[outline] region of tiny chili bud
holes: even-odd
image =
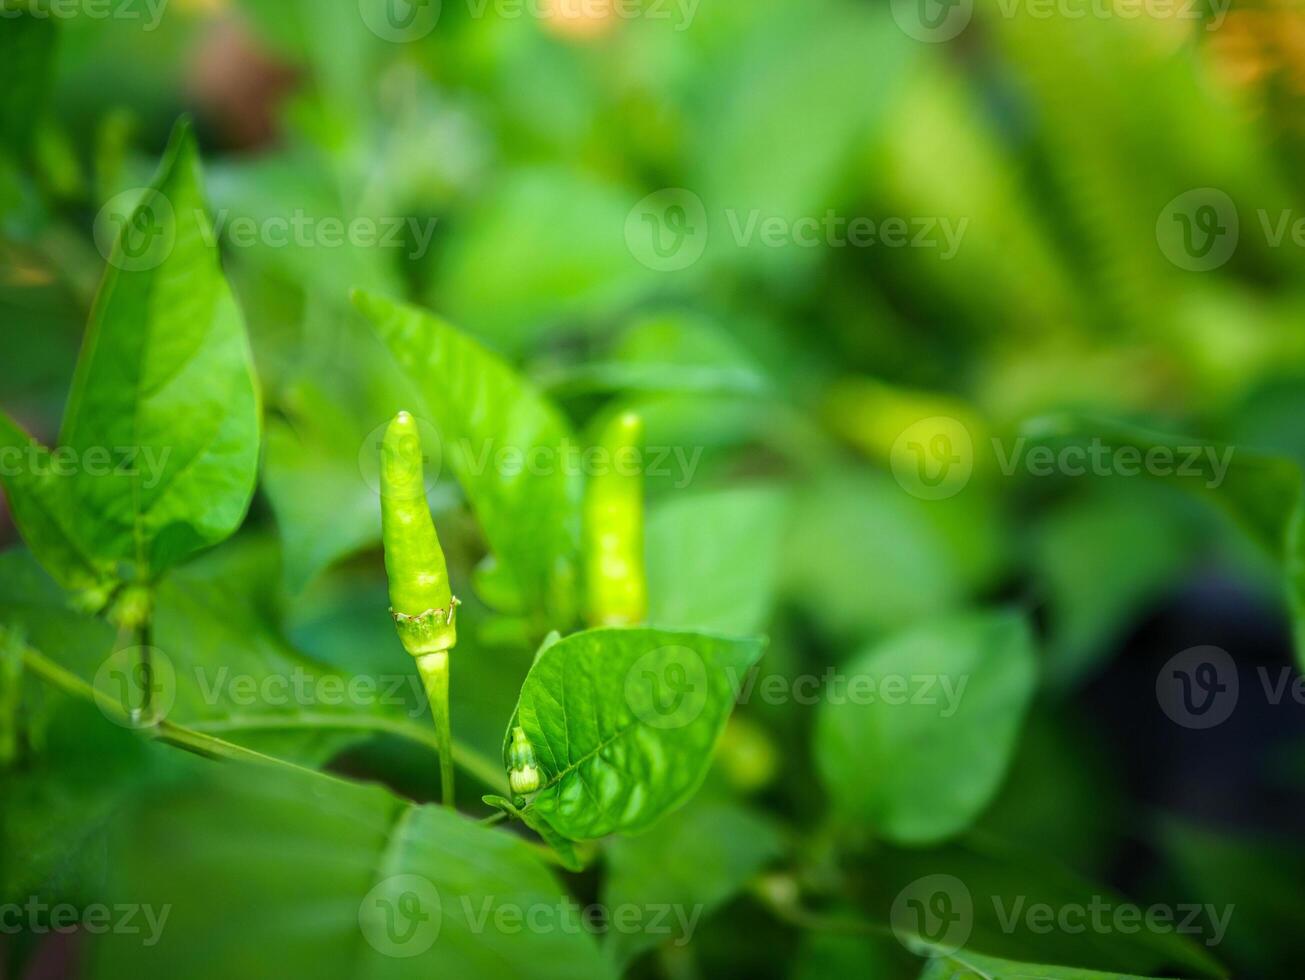
[[[604,467],[590,476],[584,500],[584,518],[587,600],[586,613],[591,625],[629,625],[643,622],[647,614],[647,596],[644,561],[644,497],[642,463],[643,422],[637,414],[627,412],[618,415],[605,425],[600,438]]]
[[[383,543],[392,614],[402,643],[411,655],[418,656],[451,648],[456,642],[455,610],[459,600],[452,597],[444,555],[426,502],[420,434],[413,416],[401,411],[387,428],[383,438],[380,469]]]
[[[540,788],[540,776],[533,749],[528,740],[522,727],[516,725],[513,729],[509,751],[509,784],[512,793],[516,796],[532,793]]]

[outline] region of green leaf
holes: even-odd
[[[932,522],[938,502],[915,500],[883,473],[848,473],[828,475],[808,487],[797,497],[782,566],[788,590],[840,640],[856,642],[959,606],[966,595],[966,583],[950,541]]]
[[[915,845],[942,840],[968,827],[995,794],[1010,762],[1035,685],[1036,667],[1031,629],[1021,616],[1007,611],[959,614],[904,631],[870,647],[846,666],[846,691],[822,704],[817,721],[815,756],[820,775],[840,811],[865,822],[887,840]]]
[[[779,571],[780,547],[788,518],[787,495],[780,487],[752,486],[692,495],[672,495],[650,514],[645,538],[649,596],[649,621],[663,627],[749,635],[763,629],[772,610]]]
[[[560,413],[500,359],[429,313],[363,292],[355,292],[355,302],[387,342],[401,366],[417,384],[442,440],[439,450],[468,497],[504,576],[508,576],[524,610],[547,610],[549,627],[567,627],[575,618],[581,484],[575,440]]]
[[[580,168],[541,167],[511,170],[480,194],[461,222],[450,231],[439,276],[428,295],[456,322],[512,354],[528,346],[542,324],[561,319],[573,322],[622,308],[654,281],[656,273],[638,263],[623,237],[627,215],[641,193],[586,175]],[[532,85],[537,79],[538,63],[531,63]],[[555,114],[558,103],[552,102],[548,111]],[[533,215],[529,222],[520,221],[523,214]]]
[[[401,976],[603,978],[613,975],[579,920],[579,908],[522,841],[440,807],[413,805],[376,786],[355,785],[327,777],[196,763],[197,781],[147,797],[121,815],[110,856],[113,878],[104,898],[171,908],[153,946],[137,935],[98,936],[91,947],[89,977],[184,975],[203,979],[250,975],[389,978]]]
[[[3,15],[4,29],[0,34],[0,152],[9,151],[20,157],[27,149],[34,131],[41,117],[53,70],[58,33],[56,21],[49,15],[39,17],[25,11],[23,5],[6,0],[0,0],[0,11]]]
[[[1257,975],[1292,975],[1299,967],[1298,931],[1300,882],[1305,876],[1305,850],[1295,838],[1264,835],[1231,835],[1168,819],[1162,827],[1162,846],[1186,888],[1184,895],[1235,911],[1228,920],[1228,932],[1224,939],[1229,951]]]
[[[1073,495],[1065,504],[1049,511],[1034,524],[1033,571],[1047,592],[1049,627],[1047,681],[1060,686],[1075,683],[1095,668],[1137,618],[1188,570],[1198,541],[1189,515],[1175,505],[1174,494],[1154,485],[1097,484],[1094,492]]]
[[[558,832],[576,841],[643,829],[685,802],[704,780],[714,748],[732,708],[738,683],[762,653],[762,642],[654,629],[596,629],[568,636],[542,651],[524,682],[513,725],[521,725],[534,750],[542,783],[531,804]]]
[[[932,959],[920,975],[920,980],[1037,980],[1149,980],[1138,975],[1023,963],[990,957],[964,951]]]
[[[1184,914],[1173,909],[1169,918],[1146,915],[1150,905],[1124,896],[1098,881],[1082,877],[1059,862],[978,832],[971,832],[956,841],[936,848],[877,846],[863,856],[846,858],[841,864],[846,874],[853,875],[864,913],[874,921],[890,924],[899,941],[927,952],[931,944],[917,932],[932,931],[934,952],[980,953],[1022,962],[1055,963],[1134,974],[1191,977],[1217,977],[1227,975],[1212,954],[1213,925],[1207,915],[1178,932]],[[934,917],[917,918],[910,899],[928,900],[942,893],[951,899],[952,911],[962,915],[950,918],[947,929]]]
[[[695,801],[674,817],[660,821],[647,833],[614,840],[607,850],[608,874],[601,899],[608,910],[628,906],[667,906],[680,911],[679,919],[665,922],[665,928],[610,932],[604,945],[607,952],[622,969],[643,951],[666,941],[682,943],[692,938],[692,929],[737,894],[749,880],[782,852],[783,838],[773,822],[745,808],[729,802]]]
[[[564,868],[573,872],[578,872],[584,869],[587,862],[579,853],[577,843],[558,834],[547,821],[531,808],[518,808],[513,802],[502,796],[490,794],[482,797],[483,802],[500,810],[513,818],[520,820],[539,835],[553,850]]]
[[[107,585],[112,576],[109,568],[91,556],[88,543],[81,538],[81,526],[75,518],[69,478],[57,474],[50,451],[26,433],[4,413],[0,412],[0,477],[15,524],[31,551],[50,574],[66,589],[73,591],[101,589],[107,599]]]
[[[139,574],[153,577],[189,554],[225,539],[240,525],[252,495],[256,477],[260,432],[259,404],[244,321],[223,274],[201,190],[198,153],[189,126],[182,122],[174,132],[155,181],[118,230],[75,374],[59,443],[80,463],[72,483],[76,530],[98,557],[136,563]]]
[[[1064,415],[1031,420],[1024,429],[1037,442],[1059,451],[1070,446],[1090,451],[1100,442],[1116,453],[1127,447],[1141,457],[1126,461],[1127,473],[1121,472],[1117,461],[1113,471],[1118,478],[1132,473],[1149,475],[1213,503],[1229,515],[1242,531],[1274,560],[1280,572],[1293,625],[1297,662],[1305,666],[1305,542],[1302,538],[1302,472],[1299,464],[1288,458],[1155,431],[1120,422]]]

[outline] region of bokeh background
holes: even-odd
[[[926,847],[901,847],[839,814],[812,754],[816,706],[752,700],[739,708],[702,801],[654,836],[623,843],[571,887],[592,899],[616,879],[629,895],[676,894],[663,879],[735,860],[691,944],[619,952],[632,976],[916,976],[922,966],[881,925],[901,884],[926,872],[955,874],[977,895],[1050,894],[1072,874],[1141,903],[1235,905],[1226,937],[1197,955],[1110,935],[997,936],[988,951],[1018,959],[1157,975],[1298,976],[1305,800],[1305,707],[1294,691],[1289,542],[1245,533],[1246,505],[1197,480],[1006,471],[1000,463],[1048,417],[1109,444],[1124,423],[1178,434],[1178,442],[1305,461],[1305,10],[1288,0],[1222,2],[731,0],[111,0],[84,0],[40,21],[5,17],[0,32],[55,29],[30,58],[0,64],[0,394],[6,412],[52,442],[105,256],[103,230],[115,200],[148,182],[178,115],[194,118],[227,273],[246,312],[267,422],[258,496],[240,535],[184,568],[160,604],[159,647],[197,645],[223,658],[301,658],[345,673],[403,669],[387,616],[372,457],[377,429],[413,393],[348,301],[357,286],[425,305],[507,358],[557,400],[579,427],[616,404],[644,414],[651,444],[683,449],[649,479],[649,571],[656,617],[772,636],[765,670],[791,677],[846,663],[896,631],[960,609],[997,605],[1025,611],[1038,626],[1039,687],[996,798],[964,833]],[[170,765],[53,699],[23,721],[46,729],[3,777],[7,895],[100,896],[119,854],[100,840],[112,812]],[[471,599],[453,705],[458,735],[493,759],[533,648]],[[270,735],[261,745],[428,800],[436,795],[429,755],[391,738]],[[0,510],[0,615],[53,650],[113,640],[67,615]],[[1171,658],[1202,645],[1227,651],[1240,693],[1218,725],[1189,725],[1161,692]],[[0,976],[81,976],[108,969],[91,936],[0,935]],[[430,495],[458,584],[485,551],[455,484],[444,477]],[[185,955],[153,962],[149,976],[260,963],[213,927]],[[155,883],[178,902],[224,893],[223,879],[195,880],[154,855]],[[204,850],[204,823],[161,829],[178,853]],[[840,764],[851,783],[911,759],[850,758]],[[247,904],[297,900],[273,880]],[[267,960],[294,973],[292,951]]]

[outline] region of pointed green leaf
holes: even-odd
[[[580,920],[580,909],[522,840],[440,807],[412,805],[383,789],[315,775],[198,763],[190,767],[199,777],[179,787],[162,787],[122,814],[109,851],[110,884],[102,898],[170,909],[153,943],[115,932],[95,938],[88,951],[91,977],[184,975],[202,980],[246,975],[339,978],[459,977],[608,978],[614,975]]]
[[[109,570],[91,556],[88,545],[80,536],[82,528],[74,516],[71,480],[56,467],[50,451],[26,433],[4,413],[0,411],[0,477],[15,524],[31,551],[53,578],[66,589],[73,591],[91,590],[104,587],[110,577]]]
[[[822,704],[817,721],[815,756],[821,777],[838,807],[850,816],[864,821],[887,840],[915,845],[942,840],[966,828],[994,796],[1012,756],[1035,685],[1036,668],[1031,631],[1024,618],[1011,612],[964,614],[938,620],[898,633],[870,648],[846,667],[847,682],[838,698],[832,695]]]
[[[702,782],[744,675],[762,654],[762,642],[662,629],[594,629],[564,638],[541,652],[523,684],[514,724],[522,726],[534,751],[542,780],[531,806],[560,833],[576,841],[643,829],[685,802]]]
[[[139,573],[152,577],[179,560],[230,535],[241,523],[253,492],[259,451],[260,413],[250,350],[240,310],[224,277],[201,190],[198,152],[188,124],[175,130],[156,178],[133,208],[115,212],[113,202],[102,216],[102,225],[115,234],[107,270],[93,309],[63,424],[60,445],[78,463],[71,489],[77,533],[99,557],[137,563]]]
[[[1028,964],[960,951],[930,961],[920,976],[920,980],[1022,980],[1149,980],[1141,976],[1068,967]]]
[[[503,361],[429,313],[360,291],[355,294],[356,305],[373,323],[401,365],[418,386],[442,441],[442,458],[462,485],[498,561],[499,574],[510,583],[525,610],[548,610],[548,626],[567,627],[575,619],[581,483],[576,442],[560,413]]]

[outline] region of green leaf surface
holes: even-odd
[[[498,795],[490,794],[483,797],[483,802],[500,810],[513,818],[521,820],[524,824],[539,835],[553,850],[562,866],[569,871],[576,872],[583,870],[586,865],[586,860],[579,852],[577,843],[562,836],[538,813],[530,807],[519,808],[510,800]]]
[[[1190,566],[1197,544],[1189,514],[1175,504],[1174,495],[1155,485],[1098,484],[1094,492],[1075,495],[1062,506],[1049,510],[1034,525],[1033,560],[1037,579],[1047,591],[1049,628],[1047,675],[1049,683],[1061,686],[1073,683],[1091,672],[1150,604],[1161,598],[1167,588],[1173,588]]]
[[[285,636],[279,624],[278,602],[280,570],[268,541],[241,541],[221,548],[169,576],[155,595],[152,660],[155,667],[155,705],[168,720],[273,756],[311,766],[323,765],[349,744],[382,734],[394,735],[434,751],[433,733],[417,674],[407,659],[350,670],[332,668],[297,649]],[[121,672],[133,670],[135,640],[115,640],[114,631],[101,621],[68,610],[61,594],[24,551],[0,554],[0,624],[21,627],[32,645],[49,652],[63,668],[118,702],[124,699]],[[485,776],[495,786],[500,780],[491,764]],[[125,692],[128,701],[139,693],[134,681]]]
[[[440,272],[429,295],[454,321],[512,353],[529,346],[540,325],[561,318],[576,320],[619,308],[655,281],[656,273],[637,262],[624,238],[627,215],[641,194],[575,169],[542,167],[511,170],[482,193],[462,224],[451,230]],[[539,64],[531,64],[530,84],[537,84]],[[523,214],[533,215],[529,222],[520,221]],[[556,102],[547,111],[556,113]]]
[[[854,643],[962,605],[967,585],[948,537],[933,523],[937,502],[915,500],[884,474],[848,472],[828,475],[803,490],[796,501],[782,565],[786,589],[839,639]]]
[[[1183,895],[1232,910],[1224,940],[1231,952],[1253,967],[1258,976],[1289,975],[1298,968],[1299,883],[1305,875],[1305,850],[1295,838],[1255,834],[1234,836],[1170,819],[1161,829],[1161,844],[1176,869],[1179,880],[1186,886]]]
[[[1287,605],[1292,618],[1297,662],[1305,665],[1305,543],[1302,538],[1302,470],[1293,459],[1156,431],[1116,421],[1063,415],[1031,420],[1024,428],[1037,442],[1059,451],[1069,447],[1091,450],[1099,443],[1111,449],[1112,473],[1118,478],[1142,474],[1174,485],[1221,508],[1248,538],[1273,558],[1282,577]]]
[[[534,750],[541,776],[541,788],[530,804],[560,833],[577,841],[644,829],[686,801],[704,780],[714,748],[733,706],[737,685],[762,653],[762,642],[656,629],[595,629],[567,637],[541,651],[523,685],[513,725],[521,725]]]
[[[579,909],[522,841],[440,807],[412,805],[375,786],[352,784],[326,777],[196,764],[197,781],[169,792],[154,794],[123,814],[110,852],[114,876],[108,897],[171,909],[154,945],[147,945],[140,934],[99,936],[90,951],[89,977],[184,975],[204,979],[246,975],[344,978],[521,976],[542,978],[611,977],[597,946],[579,923]]]
[[[1149,980],[1139,975],[1024,963],[990,957],[964,951],[932,959],[920,975],[920,980]]]
[[[871,646],[846,666],[846,691],[825,701],[818,715],[814,752],[820,776],[838,808],[888,840],[916,845],[942,840],[966,829],[993,797],[1010,762],[1035,685],[1036,667],[1031,630],[1021,615],[1008,612],[980,612],[939,619],[899,633]]]
[[[70,480],[57,472],[51,454],[4,413],[0,411],[0,477],[14,522],[24,540],[45,569],[65,588],[71,590],[93,589],[112,578],[109,567],[92,556],[89,543],[84,539],[81,523],[76,519]]]
[[[579,449],[563,417],[506,363],[429,313],[360,291],[354,295],[357,306],[369,318],[420,391],[443,444],[437,449],[468,497],[503,574],[509,577],[524,610],[547,610],[549,627],[564,628],[575,620],[581,477],[575,456]]]
[[[780,551],[788,516],[788,496],[780,487],[752,486],[692,495],[672,495],[653,509],[646,528],[646,555],[649,590],[649,621],[661,627],[747,635],[762,631],[771,612],[778,580]]]
[[[606,908],[635,907],[667,907],[679,913],[655,928],[650,921],[637,931],[612,930],[605,941],[605,950],[622,969],[643,951],[664,942],[684,943],[692,939],[692,928],[735,896],[748,881],[783,852],[783,839],[774,822],[735,803],[712,800],[695,800],[676,816],[660,821],[645,834],[615,839],[607,849],[608,874],[601,897]]]
[[[153,577],[189,554],[225,539],[241,524],[253,492],[259,451],[260,407],[243,318],[223,274],[202,194],[198,152],[188,124],[176,128],[154,183],[116,232],[109,266],[95,302],[62,427],[60,443],[79,463],[72,486],[77,535],[87,540],[97,557],[136,563],[139,573]]]
[[[1155,904],[1171,913],[1148,915],[1152,904],[1075,873],[1058,861],[976,831],[948,844],[933,848],[881,846],[843,864],[846,872],[856,875],[866,915],[894,927],[899,940],[920,951],[975,953],[1029,963],[1059,963],[1078,968],[1170,977],[1221,977],[1227,974],[1215,957],[1219,950],[1207,915],[1189,921],[1186,932],[1177,928],[1187,913],[1176,910],[1170,901]],[[928,899],[942,894],[951,899],[952,912],[959,912],[944,932],[938,919],[913,913],[909,899]],[[920,933],[931,932],[933,943]]]

